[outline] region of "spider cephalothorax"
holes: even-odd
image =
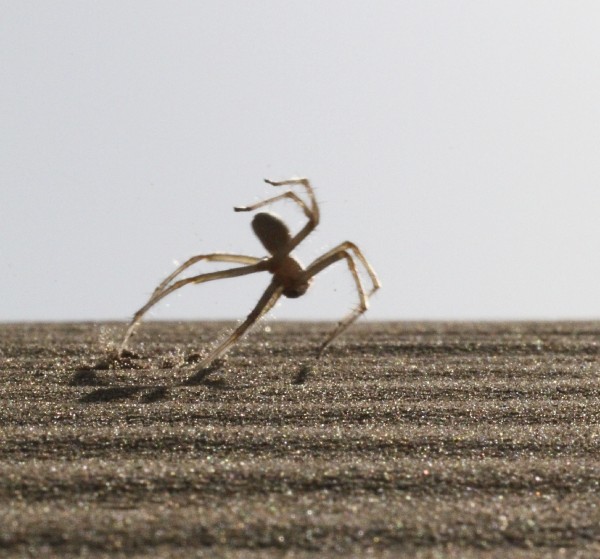
[[[300,297],[308,290],[314,276],[335,262],[344,259],[353,277],[359,296],[359,305],[346,316],[320,346],[318,353],[319,357],[327,346],[356,319],[367,310],[368,299],[380,286],[377,276],[358,247],[349,241],[340,244],[319,257],[305,268],[290,254],[318,225],[320,217],[319,209],[311,185],[307,179],[292,179],[279,182],[264,180],[273,186],[291,186],[300,185],[305,188],[309,200],[308,204],[292,190],[250,206],[237,207],[233,209],[240,212],[251,211],[286,198],[298,204],[308,219],[307,224],[293,237],[286,224],[277,216],[263,212],[256,214],[252,222],[252,229],[271,256],[264,258],[224,253],[205,254],[192,257],[178,268],[157,287],[147,303],[135,313],[120,348],[120,355],[125,351],[128,341],[144,314],[164,297],[185,285],[202,283],[213,280],[235,277],[266,271],[272,273],[272,280],[253,310],[228,338],[211,351],[202,361],[201,368],[206,367],[228,350],[257,320],[268,312],[282,295],[291,298]],[[183,271],[201,260],[236,263],[243,265],[236,268],[202,274],[174,281]],[[372,285],[369,291],[365,291],[358,273],[356,258],[366,270]]]

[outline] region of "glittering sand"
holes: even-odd
[[[119,324],[0,325],[0,556],[63,557],[498,557],[600,557],[600,323],[358,323],[315,365],[310,356],[331,324],[263,323],[232,350],[227,361],[210,376],[194,375],[195,352],[204,349],[227,325],[211,323],[145,323],[132,343],[133,354],[119,363],[108,357],[125,328]]]

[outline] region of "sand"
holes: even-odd
[[[331,324],[263,322],[231,351],[227,361],[209,376],[195,374],[196,356],[228,330],[225,323],[145,323],[130,345],[134,354],[119,363],[109,358],[124,330],[124,324],[0,324],[0,556],[45,557],[498,557],[600,557],[600,323],[358,323],[316,364],[311,356]]]

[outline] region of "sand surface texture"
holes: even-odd
[[[197,352],[205,350],[229,325],[212,323],[144,323],[131,345],[134,354],[118,363],[108,357],[125,329],[123,324],[0,325],[0,556],[47,557],[515,557],[600,557],[600,323],[449,324],[445,323],[358,323],[316,365],[310,357],[332,324],[262,323],[232,350],[226,362],[210,376],[194,375]]]

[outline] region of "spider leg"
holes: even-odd
[[[198,262],[204,260],[211,261],[237,263],[250,265],[258,263],[261,259],[260,258],[244,255],[224,253],[213,253],[209,254],[198,255],[190,258],[181,265],[162,282],[154,291],[153,296],[161,291],[176,277],[188,268]]]
[[[352,243],[346,242],[332,249],[314,261],[305,272],[309,279],[319,273],[329,266],[340,260],[345,259],[355,283],[359,297],[359,304],[347,315],[339,322],[337,326],[327,337],[320,347],[317,354],[318,359],[334,339],[344,331],[361,315],[367,310],[369,297],[380,287],[380,283],[374,270],[368,262],[358,247]],[[369,292],[365,291],[357,269],[356,263],[352,255],[349,251],[353,252],[355,256],[364,266],[373,284]]]
[[[283,286],[276,281],[272,281],[254,308],[243,322],[234,330],[232,334],[214,349],[202,361],[200,365],[200,370],[206,368],[215,360],[226,353],[247,330],[258,320],[270,310],[281,296],[283,291]]]
[[[293,178],[288,180],[280,181],[273,181],[268,179],[264,179],[265,182],[273,186],[292,186],[299,185],[304,186],[310,199],[312,212],[318,217],[318,207],[312,186],[310,184],[309,180],[305,178]]]
[[[291,240],[287,245],[285,251],[281,254],[276,256],[281,257],[289,255],[317,226],[320,220],[320,211],[311,185],[307,178],[295,178],[282,181],[272,181],[265,178],[265,182],[273,186],[291,186],[300,185],[304,187],[309,198],[309,202],[308,206],[298,195],[291,191],[281,195],[273,197],[253,205],[233,208],[236,211],[250,211],[284,198],[288,198],[296,202],[302,209],[308,220],[306,224]]]
[[[292,200],[298,204],[309,219],[312,217],[312,213],[304,201],[295,193],[291,191],[285,193],[262,201],[249,206],[235,206],[233,211],[240,212],[252,211],[270,204],[283,199],[288,198]]]
[[[257,259],[257,263],[241,267],[202,274],[179,280],[169,285],[161,284],[162,289],[157,288],[146,304],[135,313],[129,325],[118,352],[120,356],[125,349],[130,338],[145,313],[162,299],[171,293],[189,284],[198,284],[213,280],[237,277],[254,273],[264,271],[265,267],[263,261]],[[228,258],[234,255],[226,255]],[[242,257],[251,259],[253,257]],[[231,259],[226,261],[232,261]]]
[[[366,296],[369,297],[382,286],[375,271],[357,245],[349,241],[346,241],[331,249],[311,263],[310,268],[319,265],[322,261],[327,259],[333,254],[343,251],[351,250],[364,267],[371,281],[372,286]]]
[[[310,215],[306,214],[309,221],[292,239],[288,246],[287,255],[298,246],[317,226],[320,220],[320,211],[311,185],[308,179],[304,178],[293,178],[282,181],[273,181],[265,178],[265,182],[273,186],[291,186],[300,185],[304,187],[309,198],[310,202]]]

